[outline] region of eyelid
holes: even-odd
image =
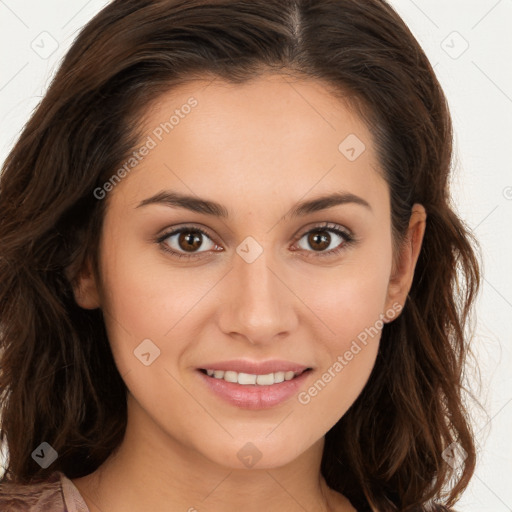
[[[305,235],[313,231],[322,230],[326,230],[339,231],[347,237],[353,237],[353,233],[347,228],[342,225],[336,223],[328,222],[324,222],[322,223],[314,223],[307,228],[303,228],[298,232],[299,234],[295,235],[295,240],[299,240]]]
[[[200,225],[195,224],[191,223],[189,224],[185,224],[181,226],[174,226],[171,228],[165,229],[162,234],[157,236],[157,241],[163,241],[171,236],[187,230],[200,232],[205,235],[212,239],[214,238],[207,228]]]

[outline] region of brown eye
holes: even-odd
[[[325,231],[311,231],[308,235],[307,241],[310,247],[317,251],[322,251],[326,249],[329,245],[331,240],[331,236]]]
[[[202,235],[192,231],[183,231],[179,234],[177,242],[179,247],[184,250],[188,252],[192,252],[201,247],[202,241]]]
[[[178,256],[187,256],[187,253],[193,255],[203,253],[215,248],[216,246],[206,232],[198,228],[184,228],[175,230],[163,236],[158,240],[164,247],[164,249]]]
[[[307,232],[299,239],[298,246],[307,252],[312,253],[318,253],[318,256],[328,256],[336,254],[354,242],[356,241],[353,236],[336,225],[326,224],[315,228]],[[305,238],[305,243],[300,242]]]

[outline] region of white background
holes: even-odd
[[[482,389],[479,396],[489,416],[475,413],[475,429],[478,433],[479,462],[473,481],[456,508],[462,512],[512,512],[512,444],[509,437],[512,429],[512,350],[511,336],[512,302],[511,242],[512,226],[512,165],[510,155],[512,141],[512,0],[391,0],[393,5],[414,33],[430,59],[448,98],[452,113],[455,133],[455,165],[453,183],[453,196],[457,211],[480,240],[484,265],[483,289],[478,301],[474,347],[481,370]],[[60,61],[80,28],[108,2],[97,0],[29,0],[0,0],[0,129],[0,162],[4,160],[25,122],[42,97]]]

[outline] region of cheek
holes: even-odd
[[[158,254],[151,245],[143,246],[138,242],[131,243],[126,235],[122,249],[113,237],[105,246],[102,270],[105,293],[102,302],[105,313],[105,323],[113,354],[121,376],[128,375],[127,386],[132,379],[135,386],[138,378],[142,378],[143,388],[152,387],[158,393],[162,382],[166,382],[172,387],[169,373],[157,371],[166,369],[173,374],[177,372],[185,354],[193,350],[200,337],[201,321],[210,318],[202,312],[205,305],[216,306],[207,300],[214,285],[222,276],[212,277],[213,270],[207,266],[191,268],[173,266],[165,260],[165,254]],[[136,355],[150,351],[150,360],[157,355],[149,367],[144,367]]]
[[[119,245],[112,243],[106,245],[104,253],[109,256],[103,259],[103,278],[106,295],[102,303],[116,322],[128,332],[137,337],[149,337],[162,338],[178,323],[211,288],[211,275],[199,268],[191,269],[172,267],[165,260],[165,255],[159,255],[151,245],[143,247],[135,242],[131,245],[128,240],[121,251]]]
[[[391,263],[391,252],[383,251],[378,257],[360,252],[357,257],[340,266],[336,269],[330,269],[326,272],[311,275],[311,279],[303,279],[298,287],[305,303],[307,304],[324,325],[322,331],[329,340],[330,349],[338,351],[344,349],[347,341],[356,337],[364,330],[374,325],[384,311],[386,301]]]
[[[353,274],[337,280],[329,279],[322,287],[320,282],[305,294],[307,304],[313,304],[312,309],[325,325],[325,334],[330,334],[335,338],[339,336],[343,338],[355,336],[360,330],[373,324],[383,309],[385,302],[387,285],[387,281],[379,280],[377,276],[373,279],[370,275],[360,276]]]
[[[315,378],[311,380],[305,388],[298,393],[297,398],[299,413],[306,422],[313,420],[316,424],[314,431],[317,435],[319,431],[325,433],[334,426],[353,404],[361,393],[372,371],[378,351],[379,336],[376,336],[372,341],[365,344],[356,340],[346,344],[340,344],[338,354],[328,361],[318,372]]]
[[[359,275],[355,272],[348,272],[337,283],[323,286],[324,294],[314,290],[308,300],[318,308],[314,311],[325,325],[316,332],[324,334],[314,338],[322,356],[314,379],[309,382],[307,387],[298,394],[297,400],[303,410],[305,421],[308,417],[320,420],[322,430],[326,432],[343,416],[361,393],[373,369],[377,355],[383,326],[382,315],[385,302],[387,283],[378,268],[374,266],[374,272]]]
[[[321,417],[326,429],[330,428],[348,409],[358,397],[369,377],[376,360],[382,329],[384,324],[382,320],[385,306],[391,265],[391,245],[386,245],[385,240],[380,242],[383,250],[371,249],[359,253],[357,258],[351,259],[336,272],[326,273],[324,277],[317,275],[313,286],[303,287],[302,293],[306,303],[313,305],[315,316],[321,320],[323,325],[317,332],[323,336],[317,336],[315,342],[322,347],[323,356],[316,378],[298,397],[298,402],[306,408],[314,416]]]

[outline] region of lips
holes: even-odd
[[[244,360],[233,360],[206,364],[203,368],[197,368],[202,380],[213,393],[229,403],[238,407],[250,409],[262,409],[275,406],[289,399],[296,394],[307,378],[312,368],[294,362],[279,360],[273,360],[261,362],[255,362]]]

